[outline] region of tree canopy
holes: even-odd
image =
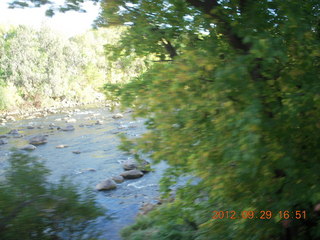
[[[134,107],[135,116],[147,118],[148,132],[138,139],[124,142],[138,153],[143,152],[156,161],[166,160],[172,167],[165,179],[172,183],[174,175],[190,174],[201,178],[200,183],[187,186],[178,191],[176,201],[154,214],[151,222],[133,226],[131,232],[126,232],[127,239],[155,239],[162,239],[165,234],[173,234],[169,239],[187,239],[181,229],[190,232],[189,239],[320,239],[319,216],[314,209],[320,201],[319,174],[319,96],[319,64],[320,22],[318,1],[212,1],[175,0],[155,1],[108,1],[104,3],[100,21],[101,25],[124,24],[131,26],[120,42],[119,55],[132,51],[143,54],[152,53],[164,62],[153,65],[147,72],[124,87],[107,86],[106,90],[113,90],[126,106]],[[261,211],[271,211],[273,215],[270,220],[250,219],[211,219],[213,211],[234,211],[238,213],[249,210],[257,212],[255,217],[260,217]],[[286,219],[279,215],[279,210],[294,213],[304,210],[308,213],[307,219]],[[137,228],[144,233],[138,238]]]

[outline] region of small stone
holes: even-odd
[[[103,123],[103,121],[101,120],[97,120],[95,124],[96,125],[102,125]]]
[[[12,116],[7,116],[6,119],[8,121],[16,121],[16,119]]]
[[[155,209],[155,208],[159,205],[150,203],[146,203],[142,205],[139,210],[138,216],[145,215],[149,212]]]
[[[29,143],[33,145],[39,145],[47,143],[47,139],[46,136],[42,135],[38,135],[34,137],[32,137],[29,141]]]
[[[14,129],[10,131],[9,130],[8,134],[13,135],[20,135],[19,131],[15,129]]]
[[[60,144],[62,145],[57,145],[56,148],[58,149],[67,148],[68,146],[69,145],[64,145]]]
[[[123,178],[128,179],[133,179],[142,177],[144,175],[142,171],[135,169],[133,170],[126,171],[120,174]]]
[[[107,179],[105,180],[100,183],[96,185],[95,189],[99,191],[106,190],[111,190],[117,188],[117,186],[115,182],[116,181],[114,181],[111,179]]]
[[[85,168],[87,169],[83,169],[82,171],[86,171],[95,172],[97,170],[93,168]]]
[[[119,119],[124,117],[124,115],[120,113],[118,113],[114,115],[111,117],[114,119]]]
[[[65,126],[67,127],[60,128],[60,130],[65,131],[74,131],[75,130],[74,126],[70,125]]]
[[[127,160],[123,162],[122,165],[123,169],[127,171],[130,170],[132,170],[138,168],[138,163],[136,161],[132,160]]]
[[[111,178],[113,179],[111,180],[113,180],[117,183],[122,183],[124,180],[125,179],[121,176],[115,176]]]
[[[19,133],[19,131],[15,129],[14,129],[10,131],[9,132],[8,134],[13,136],[15,138],[19,138],[23,137],[23,135]]]
[[[122,164],[123,169],[127,171],[130,170],[137,169],[142,171],[143,172],[149,172],[150,170],[150,163],[148,161],[144,160],[139,161],[139,162],[135,160],[130,159],[125,161]]]
[[[0,139],[0,145],[3,145],[8,143],[7,140],[3,139]]]
[[[75,123],[76,121],[76,119],[72,118],[68,119],[64,122],[69,123]]]
[[[19,149],[24,150],[31,151],[36,149],[36,146],[32,145],[33,144],[30,144],[26,145]]]
[[[29,125],[28,124],[27,129],[34,129],[35,127],[31,125]]]
[[[72,153],[76,154],[80,154],[81,152],[77,150],[76,151],[72,151]]]
[[[0,139],[3,138],[8,138],[8,137],[5,133],[4,135],[0,135]]]

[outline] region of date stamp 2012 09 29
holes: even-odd
[[[233,211],[215,211],[211,212],[213,213],[212,219],[233,219],[231,220],[238,219],[255,219],[268,220],[272,218],[277,216],[281,219],[305,219],[307,218],[307,214],[305,210],[300,210],[290,211],[286,210],[282,211],[279,211],[275,213],[269,210],[262,210],[260,211],[243,211],[239,212]]]

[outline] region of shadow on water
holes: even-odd
[[[39,146],[31,154],[39,157],[44,160],[47,167],[52,171],[49,180],[57,183],[62,176],[66,176],[81,189],[89,188],[94,189],[95,185],[107,178],[118,175],[123,171],[120,163],[129,157],[117,149],[119,142],[118,133],[124,133],[130,136],[138,136],[144,132],[143,119],[132,120],[129,113],[125,113],[123,118],[117,119],[111,118],[114,114],[105,109],[98,108],[71,112],[73,113],[51,115],[46,117],[7,123],[5,127],[0,128],[0,134],[5,134],[13,129],[17,129],[24,137],[18,137],[10,136],[7,138],[8,144],[0,145],[0,169],[4,169],[5,161],[12,147],[19,148],[27,144],[30,137],[39,134],[43,134],[48,135],[48,143]],[[105,192],[96,192],[97,204],[102,205],[113,218],[109,220],[101,219],[97,220],[99,229],[103,230],[103,239],[116,240],[120,239],[119,232],[123,227],[134,222],[135,217],[142,204],[150,202],[155,202],[158,195],[158,182],[166,166],[165,162],[152,167],[157,170],[146,174],[142,178],[125,181],[118,185],[117,189]],[[69,124],[75,127],[75,131],[62,131],[57,129],[57,127],[63,127]],[[67,145],[68,147],[57,149],[56,145]],[[71,124],[64,121],[73,119]],[[80,154],[72,153],[79,150]],[[95,125],[99,119],[100,123]]]

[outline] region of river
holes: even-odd
[[[130,137],[135,137],[141,135],[145,130],[142,119],[138,119],[132,120],[130,112],[122,113],[124,117],[117,119],[112,118],[116,114],[111,112],[106,108],[81,109],[76,109],[61,113],[39,118],[20,120],[12,122],[8,122],[5,126],[0,127],[0,134],[7,134],[11,129],[16,129],[24,136],[17,138],[11,136],[7,139],[8,143],[0,146],[0,174],[3,173],[5,162],[12,147],[20,148],[28,143],[28,139],[38,134],[43,134],[48,135],[48,143],[40,145],[31,154],[39,157],[45,161],[45,165],[51,170],[50,181],[57,182],[62,176],[66,176],[74,182],[80,189],[84,189],[88,187],[94,189],[95,185],[105,179],[119,174],[124,172],[120,163],[130,158],[117,148],[120,142],[117,135],[122,132]],[[106,214],[111,214],[113,219],[99,222],[99,229],[105,229],[102,240],[120,240],[119,231],[125,226],[132,224],[139,209],[143,204],[148,202],[155,203],[159,193],[158,182],[166,167],[166,163],[162,163],[152,166],[156,171],[145,174],[142,178],[127,180],[118,185],[117,189],[109,191],[101,192],[96,191],[97,204],[101,205],[107,209]],[[57,129],[57,127],[62,127],[71,124],[75,127],[75,131],[62,131]],[[57,145],[66,145],[69,147],[58,149],[56,148]],[[80,154],[72,153],[79,150]],[[66,123],[66,121],[70,121],[73,123]],[[100,120],[99,124],[95,123]]]

